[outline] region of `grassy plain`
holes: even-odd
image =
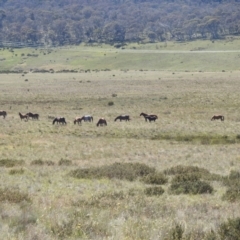
[[[77,179],[68,174],[73,170],[110,165],[117,162],[126,163],[142,163],[154,168],[160,172],[178,165],[201,167],[221,176],[227,176],[232,170],[240,171],[240,117],[238,113],[240,102],[239,91],[240,85],[238,68],[229,61],[234,59],[239,53],[219,53],[217,58],[208,53],[199,55],[202,59],[189,54],[197,62],[202,64],[198,70],[188,57],[188,65],[181,71],[181,64],[176,64],[172,68],[169,55],[174,53],[166,53],[169,71],[163,71],[164,67],[153,56],[151,46],[148,53],[138,53],[134,62],[133,46],[129,47],[129,53],[115,53],[116,50],[88,49],[77,52],[80,56],[88,56],[88,59],[73,59],[71,49],[56,50],[40,57],[31,57],[35,60],[26,59],[24,69],[26,73],[0,74],[0,98],[1,108],[9,113],[5,119],[0,118],[0,174],[0,188],[6,191],[10,190],[18,192],[20,197],[0,202],[0,231],[3,239],[172,239],[171,230],[178,223],[184,228],[184,235],[191,234],[191,239],[201,239],[205,233],[218,230],[220,224],[229,218],[240,217],[240,203],[221,200],[227,188],[221,181],[213,181],[214,192],[210,194],[194,195],[174,195],[169,192],[170,181],[162,186],[165,191],[161,196],[149,196],[143,193],[148,185],[139,180],[130,181],[118,179]],[[27,113],[29,111],[40,114],[40,121],[21,121],[17,112]],[[94,119],[94,123],[83,123],[79,126],[73,124],[74,117],[92,113]],[[110,71],[83,71],[76,73],[57,73],[58,70],[71,69],[75,66],[79,69],[110,69]],[[158,114],[159,119],[155,122],[149,123],[139,116],[141,112]],[[56,116],[64,116],[68,122],[67,126],[52,125],[52,118]],[[28,70],[35,67],[41,70],[43,66],[54,69],[54,73],[34,73]],[[121,114],[129,114],[132,120],[128,122],[114,122],[114,118]],[[99,117],[107,118],[108,127],[95,127]],[[210,120],[213,114],[222,114],[226,117],[224,122]],[[5,69],[18,69],[20,65],[10,61]],[[22,51],[36,52],[41,50],[18,49],[13,52],[19,57]],[[96,51],[104,58],[104,54],[112,56],[100,63]],[[219,60],[208,65],[209,56]],[[4,50],[5,57],[4,64],[8,61],[8,50]],[[179,53],[175,58],[185,58],[185,53]],[[213,70],[216,66],[216,71],[198,71],[205,68]],[[151,60],[148,66],[145,58],[146,54]],[[121,56],[121,61],[114,60],[115,56]],[[15,166],[7,165],[11,160]],[[91,61],[88,66],[84,61]],[[95,64],[93,56],[98,59]],[[64,62],[69,57],[69,63]],[[51,65],[50,60],[56,62]]]

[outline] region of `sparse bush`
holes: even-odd
[[[180,224],[175,224],[175,225],[170,231],[167,238],[166,236],[165,239],[166,240],[181,240],[183,239],[184,229],[182,225]]]
[[[162,195],[164,193],[164,189],[160,186],[155,186],[153,187],[149,187],[145,188],[144,193],[149,196]]]
[[[19,203],[23,201],[25,201],[29,202],[30,200],[29,196],[27,195],[29,194],[22,193],[16,190],[11,190],[4,188],[6,189],[0,189],[0,202],[4,202],[7,201],[13,203]]]
[[[112,102],[111,100],[109,103],[108,101],[108,106],[113,106],[114,104],[113,100]]]
[[[113,97],[117,97],[117,94],[113,93],[112,96]]]
[[[159,185],[167,183],[168,180],[164,174],[160,173],[151,173],[147,175],[142,178],[142,181],[147,184],[157,184]]]
[[[11,169],[9,172],[10,175],[21,174],[25,173],[24,172],[24,169],[20,168],[22,169]]]
[[[1,160],[0,161],[0,167],[6,167],[8,168],[16,166],[20,166],[24,164],[24,161],[20,160],[19,160],[3,159]]]
[[[230,201],[233,202],[239,200],[240,200],[240,172],[236,171],[231,171],[229,175],[229,176],[223,178],[223,182],[228,188],[222,198],[224,200]]]
[[[223,223],[220,225],[218,233],[219,233],[220,237],[221,240],[239,240],[240,238],[240,217],[233,219],[227,219],[229,220],[225,223]]]
[[[31,162],[31,165],[40,165],[40,166],[44,165],[44,161],[40,159],[36,160],[35,160]]]
[[[97,178],[95,179],[103,178],[107,178],[111,179],[114,178],[121,179],[125,179],[131,181],[132,181],[138,178],[138,177],[142,177],[147,175],[151,173],[155,173],[155,169],[148,166],[144,164],[136,163],[135,164],[131,163],[113,163],[115,164],[99,167],[95,167],[84,169],[80,169],[74,170],[69,173],[69,175],[78,178]]]
[[[65,159],[61,159],[58,163],[59,166],[64,166],[62,165],[68,166],[72,165],[72,161],[70,160]]]
[[[182,174],[175,176],[172,180],[172,182],[170,188],[170,192],[174,194],[197,194],[212,193],[213,191],[213,187],[208,183],[200,180],[199,176],[196,174]]]

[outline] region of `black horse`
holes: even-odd
[[[58,117],[60,118],[56,118],[54,119],[52,124],[54,125],[56,121],[57,125],[58,123],[61,124],[59,123],[63,124],[67,124],[67,123],[64,117]]]
[[[131,120],[129,115],[121,115],[117,117],[116,117],[114,121],[117,121],[119,118],[120,121],[125,120],[126,121],[130,121]]]

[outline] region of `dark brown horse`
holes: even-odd
[[[4,119],[7,115],[7,112],[5,111],[0,111],[0,116],[3,116]]]
[[[105,126],[103,125],[107,126],[107,122],[104,118],[100,118],[97,124],[96,123],[97,127],[100,126]]]
[[[153,121],[157,121],[155,120],[159,118],[157,117],[159,116],[152,114],[141,113],[140,116],[143,116],[145,119],[145,121],[151,121],[149,122]]]
[[[58,117],[54,119],[52,124],[54,125],[56,121],[57,124],[61,124],[59,123],[63,124],[67,124],[67,123],[64,117],[59,117],[58,119]]]
[[[39,118],[39,114],[35,113],[37,114],[34,114],[30,112],[25,115],[27,115],[29,116],[27,117],[38,120]]]
[[[215,120],[219,120],[224,121],[224,116],[222,115],[214,115],[211,119],[211,121]]]
[[[81,124],[82,118],[83,117],[76,117],[74,121],[74,124],[79,123],[77,124]]]
[[[114,121],[121,120],[119,121],[125,120],[126,121],[130,121],[131,120],[129,115],[121,115],[117,117],[116,117]]]
[[[26,120],[24,121],[28,121],[29,117],[27,114],[24,115],[19,112],[19,115],[21,120],[24,119]]]

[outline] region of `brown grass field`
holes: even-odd
[[[240,81],[240,71],[226,72],[195,72],[133,71],[110,70],[112,71],[95,71],[76,73],[54,73],[0,74],[0,101],[2,110],[6,110],[8,114],[5,120],[0,116],[0,188],[4,197],[0,200],[0,226],[1,239],[181,239],[173,236],[172,231],[178,225],[184,230],[185,239],[206,239],[207,234],[212,231],[217,232],[220,225],[228,219],[240,217],[240,201],[227,201],[222,199],[227,187],[220,181],[211,181],[214,191],[210,194],[173,194],[169,191],[171,175],[166,184],[161,185],[164,190],[162,195],[147,196],[144,190],[151,185],[145,183],[138,178],[132,181],[116,178],[76,178],[72,176],[72,170],[97,168],[117,163],[145,164],[161,172],[177,165],[192,166],[207,169],[210,173],[225,176],[240,169],[240,99],[239,95]],[[93,123],[84,122],[80,125],[73,125],[74,117],[90,114],[95,118]],[[18,112],[24,113],[31,112],[40,114],[40,120],[21,121]],[[158,114],[157,122],[147,122],[140,116],[141,112]],[[64,116],[67,122],[66,126],[52,125],[53,117]],[[122,114],[130,114],[131,122],[114,122],[115,117]],[[97,120],[103,116],[109,124],[105,127],[96,127]],[[211,121],[211,117],[216,114],[225,115],[225,121]]]

